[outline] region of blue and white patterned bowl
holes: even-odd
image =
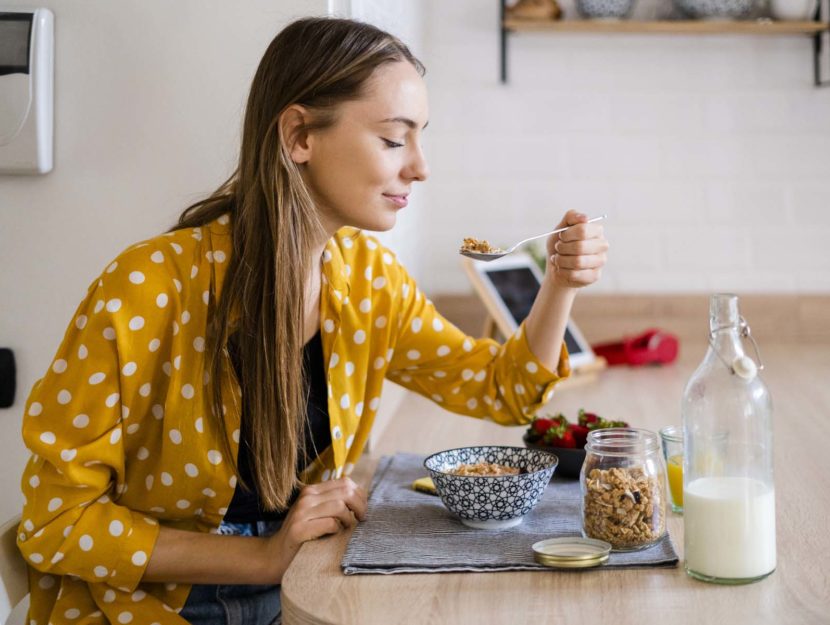
[[[547,486],[558,463],[557,456],[549,452],[517,447],[491,446],[481,446],[452,449],[436,453],[428,457],[424,463],[445,506],[467,526],[479,529],[502,529],[512,527],[521,523],[522,517],[536,506]],[[520,469],[521,474],[489,477],[454,475],[450,472],[462,464],[475,464],[481,462],[497,464]]]

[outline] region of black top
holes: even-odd
[[[304,347],[304,369],[308,383],[307,423],[305,430],[305,454],[300,454],[297,460],[297,469],[298,473],[305,469],[317,456],[321,452],[331,445],[331,437],[328,410],[328,391],[321,336],[319,331]],[[243,397],[242,403],[241,434],[237,462],[239,473],[243,481],[250,486],[251,490],[245,489],[238,483],[224,520],[231,523],[251,523],[259,521],[271,521],[284,519],[287,511],[275,512],[266,511],[261,504],[252,469],[249,422],[246,405]],[[229,352],[237,376],[241,381],[241,370],[236,335],[229,337]],[[291,503],[296,499],[298,492],[292,494]]]

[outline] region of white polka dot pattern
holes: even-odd
[[[129,274],[129,278],[130,282],[137,285],[141,284],[145,281],[145,277],[143,273],[139,271],[134,271]]]

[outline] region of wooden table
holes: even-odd
[[[549,623],[682,624],[830,624],[830,344],[761,345],[766,366],[763,375],[775,403],[775,452],[778,568],[767,580],[744,586],[720,586],[692,580],[683,570],[683,516],[670,514],[669,529],[682,562],[675,568],[617,570],[377,575],[344,576],[339,565],[349,538],[348,532],[305,544],[287,572],[282,589],[284,622],[289,625],[317,623],[404,624],[531,624]],[[670,367],[637,369],[613,368],[603,373],[598,381],[557,393],[548,408],[572,416],[581,407],[649,429],[680,423],[679,406],[684,385],[705,352],[705,345],[685,343],[679,361]],[[354,477],[367,484],[380,455],[404,451],[425,454],[453,446],[487,444],[521,444],[522,430],[453,415],[414,393],[406,398],[373,454],[362,458]]]

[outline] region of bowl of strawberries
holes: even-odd
[[[561,413],[551,415],[534,417],[523,437],[524,444],[527,448],[553,452],[560,458],[556,474],[565,477],[578,478],[583,464],[588,433],[593,430],[615,427],[629,427],[625,421],[606,420],[596,414],[580,409],[576,423],[571,422]]]

